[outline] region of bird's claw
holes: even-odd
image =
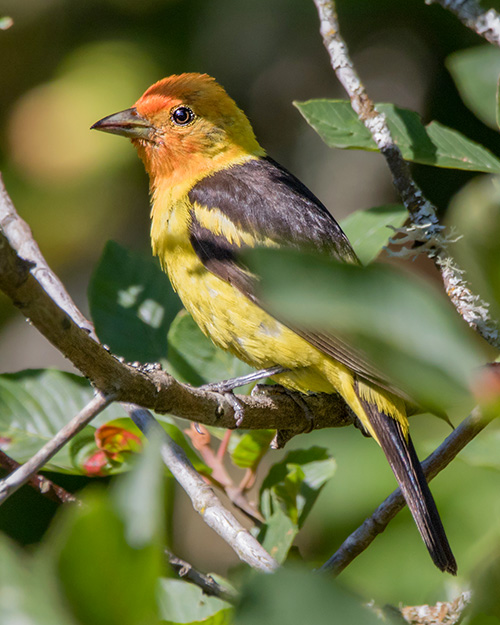
[[[230,404],[233,409],[234,413],[234,418],[236,427],[239,428],[243,422],[244,414],[244,407],[241,401],[234,395],[232,391],[228,391],[223,393],[225,400]]]
[[[206,384],[200,387],[201,390],[209,391],[218,393],[224,396],[233,409],[235,418],[236,427],[240,427],[244,417],[244,407],[241,401],[233,393],[234,389],[238,388],[247,384],[288,371],[283,367],[276,365],[272,367],[252,372],[249,374],[213,383]]]

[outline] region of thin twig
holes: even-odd
[[[335,554],[321,567],[320,571],[329,571],[338,576],[353,560],[365,550],[380,533],[384,531],[388,524],[406,504],[399,487],[379,506],[369,518],[345,540]],[[491,415],[482,414],[479,408],[475,408],[472,412],[421,465],[429,482],[452,461],[460,451],[488,425],[492,419]]]
[[[233,603],[237,600],[238,596],[235,592],[231,592],[228,588],[223,587],[215,581],[213,577],[200,572],[189,563],[176,556],[166,548],[165,553],[167,557],[169,564],[180,577],[189,581],[200,587],[204,593],[211,596],[215,596],[228,602]]]
[[[463,276],[463,272],[447,252],[448,241],[442,233],[443,227],[439,223],[436,213],[436,209],[424,195],[412,177],[408,165],[394,142],[383,114],[377,111],[354,67],[345,43],[340,34],[334,0],[314,0],[320,19],[320,30],[324,44],[330,56],[332,66],[339,80],[349,96],[352,107],[371,134],[380,151],[385,158],[392,175],[394,185],[410,215],[413,226],[406,230],[407,240],[425,243],[422,247],[434,261],[441,273],[447,294],[454,306],[465,321],[493,346],[500,348],[500,339],[497,322],[490,317],[488,304],[472,291]]]
[[[270,556],[260,544],[221,503],[211,488],[193,467],[182,448],[169,437],[150,412],[137,406],[132,405],[125,408],[138,428],[147,436],[159,436],[163,442],[161,450],[162,458],[176,480],[190,497],[193,507],[200,515],[208,526],[218,533],[233,549],[240,559],[254,568],[263,572],[270,573],[278,567],[278,563]]]
[[[77,498],[71,493],[47,478],[37,473],[31,476],[27,483],[30,486],[46,498],[58,504],[78,502]],[[10,472],[18,469],[21,465],[2,451],[0,449],[0,467]]]
[[[0,505],[11,495],[29,480],[35,474],[73,437],[79,432],[110,403],[115,399],[111,396],[102,394],[98,391],[91,401],[66,425],[29,460],[14,471],[7,477],[0,482]]]
[[[500,46],[500,15],[493,9],[486,10],[482,8],[477,0],[425,0],[427,5],[438,4],[455,14],[462,23],[491,43]]]

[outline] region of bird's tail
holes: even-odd
[[[405,434],[401,425],[398,421],[379,410],[375,404],[359,398],[380,445],[386,456],[423,540],[436,566],[441,570],[456,575],[457,571],[457,565],[451,549],[434,500],[428,485],[409,434]]]

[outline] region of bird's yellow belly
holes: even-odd
[[[275,377],[282,385],[306,392],[335,392],[340,383],[335,384],[338,374],[347,373],[347,369],[338,362],[328,358],[313,346],[265,312],[232,286],[206,270],[195,254],[186,248],[182,251],[178,248],[175,254],[165,258],[169,276],[185,307],[203,332],[216,344],[257,369],[279,365],[293,370]],[[330,360],[331,364],[329,375],[324,375],[325,360]]]

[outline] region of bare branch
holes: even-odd
[[[58,504],[78,502],[77,498],[71,493],[47,478],[39,474],[33,474],[28,481],[29,485],[43,496],[48,499]],[[18,462],[11,458],[0,449],[0,467],[10,472],[14,471],[21,466]]]
[[[176,556],[167,549],[164,550],[170,565],[181,578],[186,579],[200,587],[204,593],[211,596],[215,596],[228,602],[233,603],[237,600],[237,594],[232,592],[228,589],[223,587],[219,584],[209,575],[204,574],[197,570],[189,563]]]
[[[254,568],[263,572],[270,573],[278,567],[278,563],[270,556],[260,544],[221,503],[211,488],[194,468],[181,447],[170,438],[154,418],[149,411],[142,409],[137,406],[126,406],[127,411],[136,425],[147,436],[159,436],[163,442],[161,449],[162,458],[176,480],[189,496],[194,508],[200,515],[208,526],[218,533],[233,549],[240,559]]]
[[[384,531],[388,524],[406,504],[399,487],[385,500],[363,524],[348,537],[337,551],[321,568],[322,571],[330,571],[337,575],[341,573],[351,562],[367,548],[378,535]],[[421,465],[429,482],[453,460],[460,451],[488,425],[492,419],[491,415],[482,414],[478,407],[472,412]]]
[[[463,276],[463,272],[449,255],[447,249],[449,243],[442,233],[443,229],[438,220],[435,207],[424,196],[421,190],[412,178],[409,167],[392,138],[384,115],[377,111],[354,67],[345,43],[340,34],[334,0],[314,0],[320,19],[320,30],[324,44],[329,53],[333,69],[348,95],[353,109],[370,132],[381,153],[385,158],[391,172],[394,184],[405,206],[409,212],[413,225],[406,233],[408,239],[425,243],[422,247],[433,260],[440,271],[448,296],[459,313],[469,325],[493,346],[500,348],[500,339],[497,322],[490,317],[488,304],[472,291]]]
[[[491,43],[500,46],[500,16],[494,9],[484,10],[479,4],[478,0],[425,0],[427,5],[438,4],[454,13],[463,24]]]
[[[56,347],[66,347],[64,354],[100,388],[110,389],[115,400],[127,398],[126,386],[131,381],[136,388],[145,384],[157,410],[159,405],[158,397],[163,389],[168,394],[165,412],[176,413],[175,406],[181,404],[181,416],[189,416],[201,422],[200,413],[206,412],[208,400],[211,424],[221,425],[218,411],[225,406],[218,393],[194,389],[178,383],[171,377],[154,367],[135,368],[118,361],[97,342],[92,327],[76,307],[60,282],[47,265],[26,223],[19,218],[4,188],[0,203],[0,225],[3,231],[0,250],[0,284],[18,306]],[[141,430],[155,433],[163,438],[162,454],[164,462],[191,499],[194,507],[201,515],[207,524],[224,538],[242,559],[255,568],[265,571],[274,570],[278,565],[231,513],[224,508],[210,487],[194,469],[183,451],[164,431],[149,412],[136,406],[127,406],[130,415]],[[47,445],[27,463],[0,484],[0,502],[23,483],[51,457]],[[91,419],[77,419],[78,429],[63,429],[52,442],[53,454]],[[269,404],[265,397],[260,399],[248,398],[254,404]],[[104,403],[101,409],[111,400],[104,395],[97,395]],[[77,350],[70,344],[75,338],[78,344]],[[96,374],[99,357],[104,360]],[[260,427],[270,427],[268,421]],[[205,402],[205,410],[198,410]],[[62,435],[63,431],[69,435],[65,439]],[[132,394],[136,403],[139,396]]]
[[[4,501],[24,484],[35,474],[74,436],[79,432],[110,403],[115,399],[111,396],[107,396],[99,392],[97,392],[93,399],[66,425],[48,442],[28,461],[15,470],[7,477],[0,482],[0,505]]]

